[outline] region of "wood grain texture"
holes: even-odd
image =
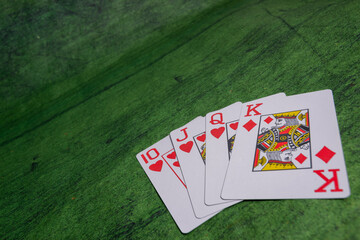
[[[0,50],[1,54],[0,109],[0,239],[180,239],[185,237],[193,239],[359,239],[360,212],[359,145],[360,59],[360,1],[321,0],[207,1],[134,1],[47,1],[6,1],[0,12]],[[246,201],[225,210],[186,236],[182,235],[135,158],[136,154],[194,118],[237,101],[247,101],[280,92],[290,95],[322,89],[333,89],[352,195],[346,200],[312,200]]]

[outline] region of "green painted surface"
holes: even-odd
[[[359,127],[360,75],[360,2],[335,0],[231,1],[142,1],[136,0],[106,1],[3,1],[0,13],[0,64],[0,239],[177,239],[181,238],[204,239],[360,239]],[[189,234],[182,235],[135,158],[135,154],[164,137],[172,130],[198,116],[238,101],[246,101],[280,92],[289,95],[328,88],[333,90],[352,194],[350,198],[343,200],[308,200],[252,201],[244,202],[225,210]]]

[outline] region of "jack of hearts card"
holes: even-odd
[[[198,117],[185,125],[171,132],[170,135],[176,154],[180,163],[182,173],[184,178],[194,211],[196,217],[202,218],[220,211],[236,203],[233,201],[226,203],[214,205],[205,205],[205,171],[207,146],[205,144],[206,139],[205,128],[205,117]]]

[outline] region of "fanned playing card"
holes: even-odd
[[[223,187],[222,195],[223,199],[280,199],[303,198],[345,198],[350,195],[350,191],[340,137],[333,98],[331,90],[324,90],[315,92],[291,96],[282,100],[270,101],[257,101],[244,104],[242,110],[233,152]]]
[[[205,117],[198,117],[184,126],[171,132],[170,134],[172,142],[180,163],[181,169],[193,207],[196,216],[201,218],[222,210],[223,209],[234,204],[234,202],[209,206],[205,204],[205,166],[206,162],[205,127]]]
[[[200,219],[195,216],[186,187],[177,159],[176,154],[171,143],[169,136],[168,136],[136,155],[136,157],[164,203],[168,209],[171,215],[181,231],[182,233],[187,233],[203,223],[216,214],[216,213]]]
[[[205,176],[205,203],[208,205],[213,205],[228,202],[230,200],[223,200],[220,196],[222,187],[234,141],[242,104],[240,101],[224,108],[207,114],[206,117],[206,143],[207,149],[206,153]]]
[[[225,200],[220,197],[222,188],[233,147],[236,136],[236,132],[239,125],[239,119],[242,106],[242,102],[238,102],[224,108],[207,114],[206,117],[206,144],[207,148],[206,157],[206,172],[205,177],[206,181],[205,186],[205,204],[211,205],[227,202],[230,200]],[[273,100],[286,97],[285,93],[281,93],[265,97],[259,100]]]

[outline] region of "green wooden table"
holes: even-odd
[[[360,184],[359,139],[358,135],[360,114],[360,1],[319,0],[212,1],[208,0],[176,1],[107,0],[71,1],[9,1],[2,1],[0,28],[0,160],[0,239],[178,239],[182,238],[201,239],[360,239]],[[308,200],[246,201],[225,210],[189,234],[181,234],[135,157],[137,153],[166,136],[170,131],[183,125],[195,117],[238,101],[247,101],[280,92],[290,95],[323,89],[333,89],[352,195],[346,200]]]

